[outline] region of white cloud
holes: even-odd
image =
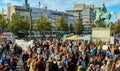
[[[47,6],[48,8],[56,10],[55,9],[62,10],[63,11],[67,9],[73,9],[74,4],[94,4],[96,7],[101,7],[104,2],[108,8],[109,6],[115,6],[115,5],[119,5],[120,2],[120,0],[115,0],[113,1],[113,0],[40,0],[42,5]],[[34,3],[35,1],[30,4]],[[33,1],[33,0],[30,0],[30,1]],[[37,1],[37,0],[36,0]]]
[[[12,5],[21,5],[22,3],[22,1],[18,0],[2,0],[2,3],[7,5],[9,3]]]

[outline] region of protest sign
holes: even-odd
[[[21,46],[23,50],[27,50],[28,47],[32,47],[33,45],[33,40],[29,41],[26,41],[22,39],[20,40],[16,39],[15,42],[18,46]]]

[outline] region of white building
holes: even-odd
[[[95,16],[93,12],[94,6],[95,5],[91,5],[79,4],[75,4],[74,6],[74,10],[67,10],[65,11],[69,14],[71,14],[75,16],[75,19],[81,19],[84,26],[85,31],[86,30],[90,30],[89,29],[92,23],[93,25],[95,17]]]
[[[53,23],[52,24],[52,26],[55,26],[56,21],[60,18],[63,17],[66,22],[67,22],[69,26],[74,24],[75,18],[73,15],[68,14],[64,12],[56,11],[48,9],[46,8],[48,7],[42,8],[32,8],[34,7],[27,8],[23,6],[9,6],[8,9],[8,19],[10,19],[10,21],[13,14],[14,13],[19,13],[24,16],[26,15],[30,17],[31,15],[32,24],[34,24],[34,21],[39,18],[40,18],[40,16],[44,15],[48,18],[49,22]]]

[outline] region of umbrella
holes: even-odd
[[[65,39],[67,40],[76,40],[76,39],[81,37],[79,35],[76,35],[72,36],[69,37]]]
[[[76,39],[77,40],[85,40],[83,41],[88,40],[88,43],[91,43],[92,39],[91,35],[85,35],[81,37]]]

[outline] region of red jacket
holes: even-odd
[[[40,60],[36,62],[34,68],[35,71],[45,71],[44,67],[45,68],[44,66],[44,62],[41,60]]]
[[[0,71],[2,71],[4,68],[2,64],[0,64]]]

